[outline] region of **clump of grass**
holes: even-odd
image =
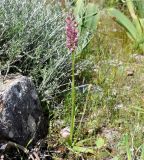
[[[77,91],[76,98],[76,112],[74,140],[77,148],[73,148],[72,152],[69,151],[66,158],[81,159],[79,158],[88,159],[120,159],[142,159],[143,155],[143,117],[143,91],[142,87],[143,71],[143,67],[142,63],[135,62],[132,57],[131,53],[133,52],[130,41],[124,44],[123,33],[125,37],[125,34],[119,27],[117,32],[113,34],[112,28],[108,31],[108,23],[111,26],[109,19],[106,28],[99,28],[106,34],[98,33],[84,51],[84,55],[87,59],[91,59],[93,64],[93,70],[88,70],[91,74],[88,82],[92,84],[90,89],[88,92],[88,88]],[[69,125],[71,102],[71,98],[70,93],[65,96],[64,108],[57,113],[60,117],[55,118],[53,122],[58,118],[61,123],[62,124],[54,128],[55,132]],[[63,144],[62,139],[56,133],[55,135],[58,139],[58,144]],[[113,27],[117,27],[117,25],[113,23]],[[129,72],[134,70],[131,75]],[[96,148],[99,146],[100,144],[100,148]],[[87,148],[87,154],[85,151]],[[86,71],[85,74],[88,76]]]

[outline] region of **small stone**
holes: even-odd
[[[116,143],[120,138],[120,133],[114,128],[104,128],[106,127],[102,128],[101,132],[101,136],[105,137],[107,141],[112,148],[114,147],[115,148],[116,147]]]
[[[134,76],[134,70],[127,70],[127,76]]]
[[[1,155],[0,160],[4,160],[4,155]]]
[[[136,62],[140,63],[144,62],[144,55],[136,54],[134,54],[130,57],[134,58]]]
[[[90,134],[94,133],[94,128],[93,130],[92,128],[88,130],[89,135]]]
[[[70,136],[70,128],[68,127],[63,128],[60,132],[61,136],[66,139]]]
[[[14,135],[12,131],[9,132],[9,137],[12,138],[14,137]]]
[[[115,109],[119,109],[124,108],[124,106],[121,102],[121,104],[117,104],[115,108]]]

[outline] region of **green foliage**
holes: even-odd
[[[144,146],[143,144],[139,146],[138,146],[137,150],[135,145],[136,143],[136,139],[133,138],[135,137],[127,133],[125,134],[124,134],[122,138],[120,144],[121,142],[121,148],[123,145],[123,149],[125,149],[126,155],[127,160],[139,159],[142,160],[144,159]]]
[[[87,90],[85,94],[79,92],[79,95],[76,95],[77,100],[76,107],[76,118],[74,138],[75,142],[72,150],[72,154],[80,156],[81,155],[86,159],[104,159],[108,158],[110,159],[121,160],[130,158],[135,159],[141,159],[142,154],[143,132],[142,130],[143,126],[143,102],[140,97],[143,95],[140,88],[143,83],[138,80],[143,71],[143,67],[142,63],[138,64],[132,61],[132,57],[128,55],[126,51],[122,47],[122,53],[118,52],[122,46],[117,46],[118,38],[114,35],[113,35],[116,46],[115,46],[118,50],[113,52],[111,45],[112,41],[111,42],[112,37],[105,36],[106,34],[99,33],[93,40],[85,50],[87,57],[92,56],[91,61],[95,65],[96,71],[90,70],[93,74],[92,79],[89,81],[92,83],[90,93]],[[70,106],[71,98],[67,95],[65,104],[66,110],[62,110],[65,114],[60,118],[64,119],[64,127],[68,126],[68,117],[70,112],[71,104]],[[135,71],[134,76],[127,76],[127,69],[130,68],[130,70],[132,65]],[[128,136],[123,138],[121,146],[120,147],[121,138],[125,133],[129,133]],[[109,32],[109,28],[106,28],[106,33]],[[119,33],[126,35],[123,31]],[[110,43],[105,43],[108,42],[106,39],[107,37]],[[142,70],[140,72],[140,65]],[[135,127],[132,127],[134,123]],[[109,22],[109,19],[106,21]]]
[[[141,149],[141,154],[140,159],[144,159],[144,144],[142,144]]]
[[[105,4],[103,4],[107,7],[108,6],[112,6],[110,7],[121,5],[123,0],[108,0],[110,1],[105,1]]]
[[[25,0],[21,1],[17,0],[3,0],[0,5],[0,58],[1,66],[0,70],[3,75],[10,73],[14,73],[18,72],[24,75],[32,77],[39,92],[43,101],[52,102],[54,96],[60,94],[62,90],[66,89],[69,79],[71,75],[71,54],[68,54],[67,50],[65,46],[65,13],[61,9],[59,5],[55,4],[44,4],[43,1],[37,0]],[[82,40],[80,44],[83,44]],[[79,68],[77,66],[76,70]],[[78,65],[80,66],[80,62]]]
[[[129,136],[126,134],[124,137],[124,144],[126,148],[127,156],[128,160],[132,160],[131,149],[130,151],[129,140]]]
[[[85,32],[89,30],[94,31],[95,31],[99,20],[100,16],[99,10],[97,5],[93,3],[86,3],[85,0],[77,0],[77,1],[74,8],[74,13],[79,24],[79,31],[81,32]]]
[[[135,8],[139,16],[139,17],[144,18],[144,0],[135,1],[137,0],[133,1],[133,2],[135,6]]]
[[[98,139],[97,137],[96,144],[97,148],[99,149],[103,147],[105,143],[103,138],[99,137]]]
[[[85,47],[84,54],[80,56],[75,56],[76,60],[75,73],[75,89],[79,90],[76,92],[75,121],[75,125],[73,131],[73,145],[71,147],[65,143],[59,133],[62,128],[70,125],[71,115],[71,103],[72,99],[70,91],[72,89],[66,87],[71,85],[68,80],[71,79],[71,55],[67,54],[65,46],[65,15],[58,5],[54,4],[45,5],[39,0],[26,0],[22,1],[16,0],[3,0],[0,4],[0,65],[2,74],[19,72],[25,75],[31,76],[34,80],[42,100],[49,102],[59,95],[67,93],[66,98],[64,102],[59,103],[59,107],[54,108],[54,114],[50,122],[49,135],[49,148],[51,156],[67,159],[111,159],[115,160],[132,159],[144,159],[143,130],[144,114],[143,103],[143,74],[144,72],[143,61],[139,62],[134,58],[128,55],[126,47],[131,44],[120,45],[123,40],[123,32],[113,23],[107,17],[102,17],[100,26],[97,35],[92,40],[90,45],[86,45],[90,42],[89,35],[89,31],[94,31],[96,26],[94,20],[95,15],[91,16],[95,10],[96,6],[91,3],[86,4],[84,1],[77,1],[78,5],[76,12],[77,18],[81,25],[80,29],[83,33],[80,38],[79,47],[80,53]],[[143,10],[141,10],[143,3],[134,1],[128,5],[131,17],[126,16],[121,12],[114,8],[108,9],[110,14],[125,30],[131,39],[137,43],[139,47],[143,46],[142,40],[143,30]],[[93,67],[82,73],[86,78],[82,83],[84,84],[81,88],[76,85],[80,85],[81,81],[77,81],[77,75],[86,68],[90,60]],[[133,75],[128,76],[127,69],[134,69]],[[83,57],[83,65],[79,62]],[[112,6],[116,1],[111,0]],[[116,32],[112,29],[116,29],[120,36]],[[53,105],[57,105],[54,100]],[[92,83],[89,85],[85,85],[87,83]],[[133,18],[134,14],[137,18]]]
[[[83,153],[89,153],[94,154],[94,152],[93,148],[84,147],[74,146],[73,149],[74,152]]]
[[[113,17],[113,19],[117,22],[124,28],[128,35],[136,44],[136,46],[140,48],[144,51],[144,21],[143,17],[144,15],[143,8],[139,7],[144,5],[142,1],[137,2],[137,10],[135,9],[136,7],[136,3],[135,3],[131,0],[126,0],[127,6],[131,16],[131,21],[128,16],[124,15],[122,12],[117,9],[113,8],[108,9],[109,14]],[[141,16],[141,17],[136,14],[136,11],[140,11],[139,12]]]

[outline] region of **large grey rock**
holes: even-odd
[[[28,78],[24,76],[18,75],[11,75],[7,77],[7,78],[3,83],[2,81],[2,77],[0,77],[0,141],[6,140],[10,140],[22,145],[25,145],[30,141],[36,142],[37,140],[46,136],[47,132],[47,122],[45,119],[41,108],[39,99],[34,86],[31,80]]]

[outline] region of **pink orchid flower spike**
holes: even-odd
[[[71,14],[69,14],[66,19],[66,46],[70,52],[72,52],[77,48],[78,44],[78,32],[77,27],[78,25],[76,21],[75,20],[74,16]]]

